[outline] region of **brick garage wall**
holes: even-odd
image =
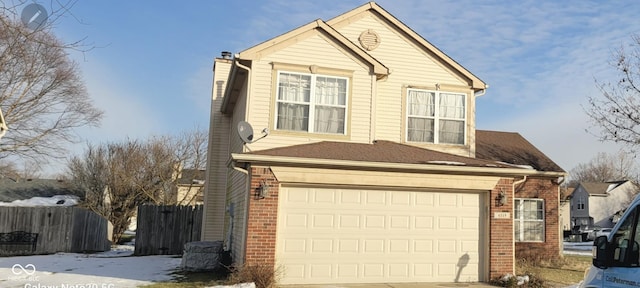
[[[544,200],[545,216],[545,233],[544,242],[516,242],[516,259],[526,259],[532,261],[555,259],[561,256],[560,250],[559,203],[558,184],[555,183],[556,178],[529,178],[526,182],[516,187],[515,198],[532,198]]]
[[[513,226],[513,193],[513,179],[501,179],[491,192],[490,195],[489,211],[490,215],[489,232],[489,254],[490,264],[489,274],[490,279],[502,276],[508,273],[514,274]],[[502,190],[507,196],[507,203],[501,206],[497,206],[496,199]],[[506,219],[496,219],[494,216],[496,212],[505,212],[511,216]]]
[[[245,245],[246,253],[245,260],[245,264],[266,264],[275,265],[276,233],[278,197],[278,193],[279,183],[272,172],[269,167],[251,167],[250,171],[251,183],[247,227],[247,237]],[[258,190],[262,182],[267,183],[270,187],[269,193],[268,197],[262,198],[258,197]]]

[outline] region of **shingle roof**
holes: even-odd
[[[378,162],[414,164],[443,164],[456,165],[501,167],[493,161],[490,161],[466,157],[435,151],[389,141],[376,141],[372,144],[324,141],[315,143],[297,145],[251,152],[253,154],[275,156],[295,157],[323,159]]]
[[[476,141],[481,145],[477,145],[476,158],[467,157],[445,153],[390,141],[376,141],[372,144],[340,142],[328,141],[262,150],[248,153],[260,155],[341,160],[379,162],[413,164],[458,165],[482,167],[514,168],[514,165],[529,166],[539,171],[550,172],[564,172],[561,168],[517,133],[512,133],[485,131],[478,131]]]
[[[178,184],[181,185],[190,185],[194,184],[201,185],[200,182],[205,180],[205,170],[195,169],[182,169],[180,177],[178,180]]]
[[[33,197],[49,197],[57,195],[73,195],[82,196],[78,192],[71,188],[69,182],[53,179],[18,179],[18,180],[7,178],[0,178],[0,202],[10,202],[16,200],[20,200],[29,199]]]
[[[590,195],[608,195],[609,188],[613,185],[612,190],[616,188],[622,184],[627,181],[619,181],[615,182],[581,182],[580,184],[586,192]]]
[[[527,165],[532,167],[538,171],[555,172],[565,172],[564,170],[518,133],[494,131],[476,130],[476,158],[491,160],[518,165]]]

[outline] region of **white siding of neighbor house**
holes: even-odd
[[[605,227],[610,228],[614,226],[614,224],[610,219],[615,213],[629,206],[635,195],[635,188],[630,181],[623,184],[610,191],[608,196],[590,196],[588,201],[589,203],[589,215],[594,218],[594,225],[600,227]]]
[[[379,140],[388,140],[398,142],[406,142],[404,129],[405,125],[403,86],[435,87],[436,82],[442,86],[441,91],[447,91],[446,86],[453,86],[470,87],[468,83],[427,53],[414,42],[403,36],[398,30],[393,28],[378,17],[370,13],[366,13],[364,17],[357,17],[361,19],[348,19],[341,23],[334,24],[335,29],[356,44],[363,31],[370,29],[374,31],[379,35],[381,42],[377,48],[367,52],[391,69],[388,79],[377,83],[376,103],[375,138]],[[475,138],[467,136],[467,147],[462,147],[458,145],[435,145],[411,143],[409,144],[461,155],[470,156],[469,147],[474,147]],[[467,97],[467,135],[475,135],[475,101],[472,90],[468,87],[466,91]],[[454,92],[464,92],[458,89]]]
[[[223,240],[224,210],[224,205],[227,169],[224,161],[218,160],[228,158],[229,146],[229,136],[230,118],[223,115],[220,111],[223,96],[231,66],[231,61],[222,59],[215,59],[214,70],[209,137],[207,174],[205,183],[203,223],[202,239],[208,241]]]
[[[342,49],[337,48],[330,39],[320,35],[312,34],[287,47],[265,56],[261,59],[253,61],[252,70],[252,90],[247,120],[253,125],[256,136],[261,135],[262,128],[270,128],[271,134],[267,137],[248,146],[253,150],[259,150],[327,140],[366,143],[371,142],[370,135],[371,85],[372,77],[369,73],[369,68],[364,66]],[[275,106],[276,88],[273,80],[279,71],[273,69],[273,62],[278,63],[309,66],[314,65],[325,68],[347,70],[354,71],[349,81],[349,97],[347,117],[351,120],[347,125],[348,136],[337,139],[334,135],[327,135],[307,133],[292,133],[288,131],[279,131],[275,129]]]

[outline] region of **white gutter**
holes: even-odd
[[[533,169],[513,168],[503,168],[487,166],[483,167],[456,165],[416,164],[360,161],[327,159],[306,158],[250,154],[242,154],[232,153],[231,157],[234,165],[239,162],[247,162],[265,165],[300,166],[355,168],[369,170],[377,170],[375,169],[405,171],[457,174],[491,175],[512,176],[551,176],[556,177],[564,175],[564,172],[550,172],[538,171]]]
[[[486,85],[485,88],[476,93],[474,93],[474,97],[480,97],[486,94],[486,91],[489,87],[489,85]]]
[[[512,199],[512,206],[515,210],[515,186],[520,184],[526,182],[528,176],[526,175],[521,179],[513,182],[512,185],[512,190],[513,194]],[[515,260],[515,250],[516,252],[515,243],[517,241],[512,241],[512,246],[513,256]],[[514,235],[515,231],[515,225],[510,226],[512,227],[511,235]],[[512,271],[516,272],[516,266],[514,261],[512,269]],[[514,218],[515,216],[515,211],[514,212]]]

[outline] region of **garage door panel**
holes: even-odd
[[[452,282],[457,277],[466,281],[479,281],[481,248],[479,242],[482,224],[480,215],[482,202],[481,193],[459,193],[400,191],[296,188],[282,187],[280,199],[276,254],[276,262],[285,269],[282,284],[329,283],[430,282]]]

